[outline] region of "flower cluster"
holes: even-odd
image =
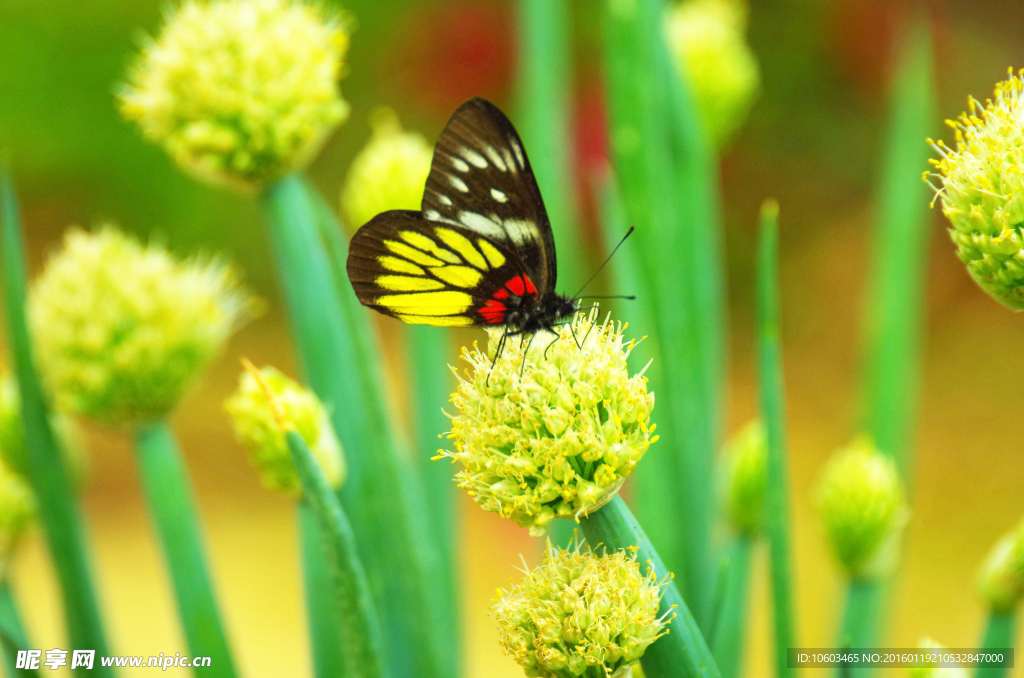
[[[259,473],[266,488],[297,496],[302,489],[292,460],[285,436],[285,425],[299,433],[307,444],[331,485],[336,488],[341,485],[346,474],[346,467],[340,444],[331,425],[327,411],[316,395],[272,367],[259,369],[259,379],[251,372],[242,372],[238,389],[225,403],[225,408],[232,420],[236,436],[249,452],[250,461]],[[271,408],[277,407],[277,417]]]
[[[73,227],[66,235],[63,250],[52,257],[30,291],[30,318],[42,376],[61,410],[113,424],[132,424],[163,417],[173,409],[206,364],[222,349],[233,330],[254,311],[252,299],[239,288],[233,270],[217,261],[177,261],[159,246],[144,246],[109,225],[92,234]]]
[[[603,676],[628,676],[630,667],[638,661],[649,645],[666,632],[667,615],[658,615],[663,585],[652,571],[643,576],[634,555],[621,551],[600,556],[578,546],[572,550],[549,548],[541,565],[526,574],[521,582],[508,591],[500,590],[490,612],[500,626],[500,643],[504,651],[526,669],[526,675],[550,678],[568,678],[593,674],[590,667],[598,667]]]
[[[969,98],[969,109],[956,120],[946,122],[955,129],[956,150],[941,142],[929,141],[941,158],[931,161],[937,170],[937,174],[925,173],[939,179],[942,187],[935,187],[944,213],[953,227],[949,231],[959,256],[973,279],[996,300],[1013,310],[1024,310],[1024,238],[1019,227],[1024,221],[1024,71],[1015,76],[1011,70],[1009,78],[996,86],[994,98],[984,106]]]
[[[139,124],[146,138],[162,145],[179,165],[207,180],[243,188],[257,188],[303,165],[319,148],[330,131],[348,116],[348,107],[337,87],[349,41],[348,27],[341,18],[329,18],[321,5],[297,0],[190,0],[171,13],[161,34],[145,47],[120,96],[122,113]]]
[[[725,497],[727,514],[732,525],[740,534],[750,535],[757,533],[761,528],[763,521],[764,506],[767,484],[767,444],[765,427],[761,421],[752,421],[731,438],[725,450],[726,474],[726,486]]]
[[[686,75],[701,118],[712,141],[719,147],[725,146],[745,120],[760,90],[760,70],[755,57],[745,40],[746,8],[737,0],[687,0],[670,8],[666,20],[669,43],[681,73]]]
[[[555,342],[542,336],[502,342],[503,329],[490,329],[488,350],[463,350],[463,357],[472,367],[460,380],[452,400],[457,410],[449,437],[454,440],[455,451],[440,451],[462,465],[456,479],[484,509],[498,513],[541,535],[554,518],[579,518],[609,501],[657,437],[649,421],[654,400],[641,373],[630,377],[626,361],[634,343],[623,341],[624,326],[609,322],[596,323],[596,310],[588,315],[577,315],[571,324],[561,326]],[[505,343],[501,355],[494,359],[499,343]]]
[[[342,207],[351,227],[358,228],[380,212],[395,209],[418,210],[431,165],[432,149],[422,134],[401,129],[396,113],[390,109],[380,108],[371,116],[372,138],[351,164],[342,193]]]
[[[979,572],[978,584],[981,595],[992,611],[1000,613],[1012,613],[1024,597],[1024,521],[1016,529],[1000,539],[989,554]]]
[[[884,574],[894,561],[899,541],[908,513],[903,489],[894,461],[879,452],[867,439],[861,439],[836,454],[825,469],[819,490],[820,511],[831,546],[838,560],[852,578],[868,578]]]

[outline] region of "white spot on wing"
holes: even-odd
[[[448,179],[451,184],[457,189],[463,192],[468,192],[468,187],[466,183],[460,178],[453,175],[448,175]]]
[[[469,165],[463,160],[459,158],[455,157],[448,157],[451,163],[458,171],[463,172],[469,172]]]
[[[441,194],[436,194],[438,199],[440,203],[446,206],[452,206],[452,201],[447,195]]]
[[[501,203],[507,203],[508,199],[507,195],[498,189],[492,188],[490,192],[493,198]]]
[[[483,149],[487,156],[494,165],[501,171],[508,171],[504,161],[498,153],[493,147],[489,146]]]
[[[467,161],[478,168],[483,169],[488,166],[487,160],[481,155],[472,149],[465,147],[461,147],[460,152]]]
[[[523,152],[519,144],[514,142],[510,143],[512,149],[515,154],[519,167],[525,168],[525,160]]]
[[[503,154],[507,165],[511,171],[516,172],[516,163],[512,153],[507,149],[503,149]]]
[[[505,231],[510,239],[517,245],[522,245],[536,240],[537,230],[533,222],[527,220],[517,219],[507,219],[502,222]]]
[[[466,227],[478,233],[500,240],[504,240],[506,236],[504,229],[497,223],[478,213],[466,211],[459,211],[459,221]]]
[[[424,216],[427,220],[434,221],[441,221],[441,216],[439,212],[435,210],[427,210],[424,212]]]

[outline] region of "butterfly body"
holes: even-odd
[[[436,145],[420,211],[394,210],[379,214],[358,230],[350,243],[347,270],[355,292],[362,304],[408,323],[442,326],[505,326],[507,335],[530,334],[542,329],[551,330],[557,322],[576,313],[579,301],[555,293],[557,266],[553,236],[537,183],[520,139],[511,123],[493,104],[481,99],[470,99],[454,113]]]

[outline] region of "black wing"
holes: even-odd
[[[515,253],[543,297],[554,291],[557,274],[555,247],[550,224],[537,183],[521,140],[511,123],[497,107],[482,98],[473,98],[461,105],[449,120],[436,145],[422,203],[423,217],[430,221],[458,225],[487,237]]]
[[[361,304],[409,323],[443,326],[462,326],[504,323],[504,305],[498,301],[513,294],[521,295],[531,284],[516,255],[501,244],[460,225],[426,221],[419,212],[395,210],[379,214],[358,230],[351,240],[347,263],[347,273]]]

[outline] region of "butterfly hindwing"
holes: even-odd
[[[457,225],[480,234],[514,253],[543,296],[553,292],[557,275],[554,243],[550,225],[538,186],[521,140],[511,123],[497,107],[481,98],[474,98],[461,105],[450,119],[436,145],[422,203],[422,215],[429,221]]]
[[[504,306],[498,301],[512,293],[536,292],[534,284],[514,253],[500,243],[459,225],[427,221],[419,212],[395,210],[379,214],[357,231],[351,242],[347,265],[348,275],[360,302],[371,308],[409,323],[443,326],[465,326],[498,323],[504,320]]]

